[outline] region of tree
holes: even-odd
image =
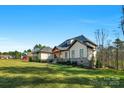
[[[21,52],[15,51],[14,50],[14,54],[16,59],[20,59],[21,57]]]
[[[31,49],[28,49],[27,52],[31,52]]]
[[[29,50],[24,50],[21,55],[23,56],[29,54],[27,53],[31,52],[31,49],[27,49]]]
[[[45,46],[40,44],[36,44],[34,47],[34,49],[39,48],[37,49],[42,49],[43,48],[47,46]]]
[[[122,14],[121,24],[121,28],[124,36],[124,6],[122,6],[122,12],[123,16]]]
[[[108,36],[107,33],[106,34],[104,29],[98,29],[95,33],[96,42],[98,46],[97,48],[98,50],[97,56],[97,60],[103,64],[103,66],[105,66],[105,62],[104,57],[105,57],[104,52],[104,46],[107,36]]]
[[[40,47],[36,44],[34,47],[35,48],[33,49],[38,48]]]
[[[0,52],[0,56],[2,53],[3,52]]]
[[[123,44],[124,42],[122,41],[118,38],[114,40],[116,41],[112,42],[115,44],[116,50],[116,66],[118,67],[116,67],[118,71],[119,65],[119,49],[123,48]]]

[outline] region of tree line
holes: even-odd
[[[15,59],[19,59],[23,56],[29,54],[27,53],[32,52],[32,49],[28,49],[26,50],[22,51],[24,52],[14,51],[4,52],[0,52],[0,55],[8,55]],[[37,48],[41,49],[45,47],[45,46],[40,44],[36,44],[33,48],[33,49]]]
[[[96,41],[98,46],[97,47],[97,56],[96,67],[99,68],[103,68],[107,67],[117,69],[123,69],[124,71],[124,41],[120,40],[122,39],[116,38],[113,42],[112,40],[108,40],[107,38],[108,34],[107,36],[105,32],[102,28],[102,30],[97,30],[95,33]]]
[[[10,51],[8,52],[0,52],[0,55],[8,55],[12,57],[14,59],[20,59],[21,57],[21,55],[22,53],[18,51]]]
[[[111,35],[111,36],[110,36],[112,40],[108,39],[109,37],[108,33],[106,32],[109,32],[104,29],[98,29],[95,33],[96,42],[98,46],[97,47],[97,54],[96,67],[99,68],[105,68],[105,67],[117,69],[117,70],[119,69],[124,70],[124,41],[120,39],[118,33],[120,33],[122,30],[123,37],[124,35],[124,6],[122,6],[122,15],[121,20],[120,24],[121,23],[120,27],[121,29],[119,30],[120,32],[116,33],[116,37],[114,40],[112,37],[112,33]]]

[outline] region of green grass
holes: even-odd
[[[124,86],[124,71],[118,71],[110,69],[105,69],[107,70],[101,69],[94,69],[96,70],[90,69],[85,69],[76,67],[60,65],[51,64],[43,63],[27,62],[23,62],[20,60],[0,60],[0,87],[3,88],[87,88],[98,87],[96,88],[109,87],[118,87],[123,88]]]

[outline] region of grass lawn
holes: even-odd
[[[99,69],[95,70],[89,69],[85,69],[76,67],[60,65],[51,64],[43,63],[27,62],[23,62],[20,60],[0,60],[0,87],[3,88],[43,88],[82,88],[91,87],[89,88],[96,87],[98,88],[103,87],[118,87],[123,88],[124,86],[124,71],[118,71],[109,69],[107,70]]]

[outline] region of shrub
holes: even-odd
[[[71,62],[72,61],[66,61],[66,65],[72,65]]]
[[[42,60],[39,62],[43,63],[47,63],[49,61],[45,60]]]
[[[36,56],[33,61],[37,62],[41,62],[41,60]]]
[[[53,59],[51,59],[47,60],[48,63],[52,63],[53,61]]]
[[[33,61],[32,57],[29,57],[29,62],[33,62]]]
[[[63,62],[60,63],[64,65],[67,63],[63,61]]]
[[[96,62],[96,68],[102,68],[102,61],[101,63],[98,59]]]
[[[86,67],[82,64],[80,64],[79,67],[83,68]]]
[[[72,64],[72,66],[77,66],[77,62],[75,61],[73,61]]]
[[[41,60],[39,59],[37,59],[37,62],[41,62]]]
[[[93,55],[89,65],[90,68],[95,68],[95,59]]]
[[[71,62],[69,61],[59,61],[56,63],[60,64],[65,65],[71,65]]]

